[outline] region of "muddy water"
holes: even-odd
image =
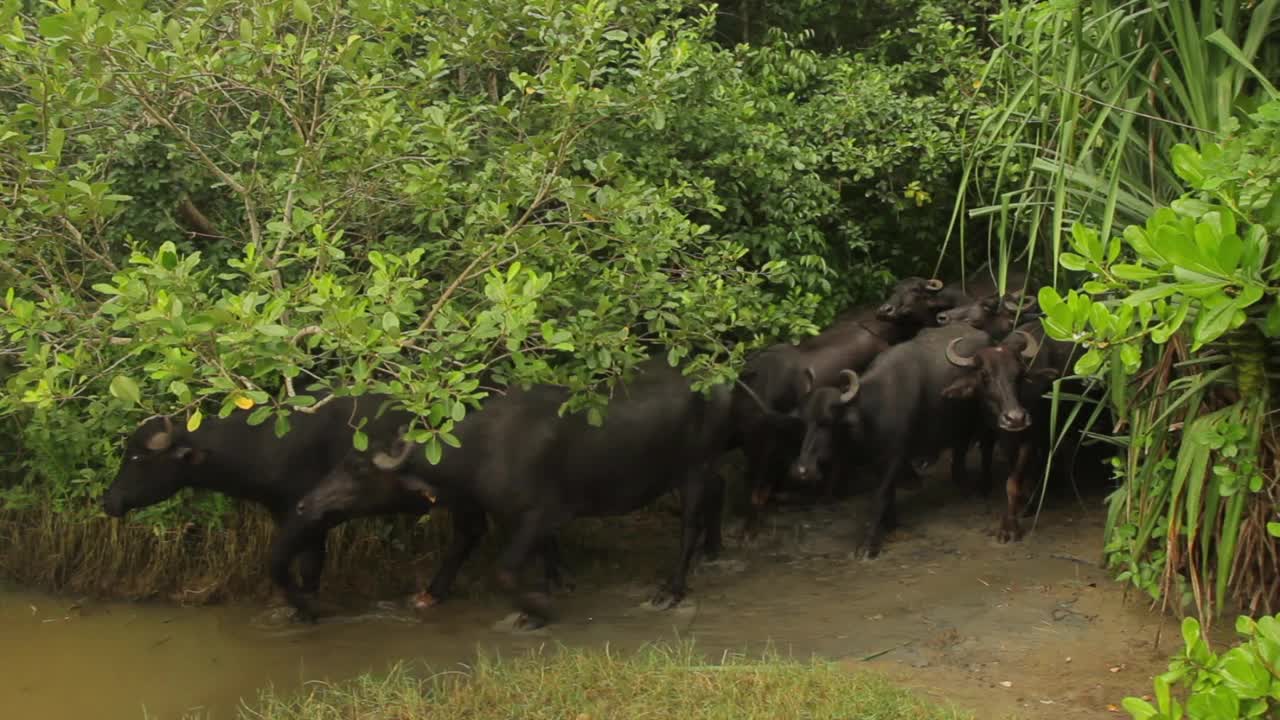
[[[578,570],[576,591],[557,597],[562,621],[536,634],[512,634],[494,626],[508,611],[497,597],[460,597],[419,617],[395,601],[371,601],[339,610],[314,627],[293,626],[265,607],[182,608],[169,605],[88,603],[0,589],[0,702],[5,717],[133,719],[176,718],[194,710],[216,720],[232,719],[242,698],[252,701],[267,685],[290,691],[311,680],[338,680],[409,658],[443,669],[472,661],[478,648],[512,655],[549,643],[629,649],[650,641],[692,636],[703,651],[775,649],[804,658],[815,654],[882,671],[909,686],[991,718],[1101,718],[1126,695],[1149,692],[1151,675],[1161,671],[1178,631],[1164,620],[1166,641],[1158,648],[1153,643],[1162,621],[1139,605],[1128,603],[1097,567],[1103,517],[1098,503],[1069,503],[1042,516],[1036,531],[1023,543],[1000,546],[989,535],[997,521],[996,508],[940,495],[931,488],[901,499],[902,526],[876,562],[851,558],[859,503],[775,513],[770,531],[750,547],[731,545],[723,560],[703,567],[692,577],[693,595],[673,612],[651,612],[642,606],[674,550],[675,520],[662,519],[671,532],[624,532],[628,542],[651,543],[626,561]],[[489,565],[477,559],[463,573],[483,576]],[[622,542],[604,535],[596,543]]]

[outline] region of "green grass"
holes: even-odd
[[[740,655],[726,655],[708,659],[694,651],[692,644],[650,646],[634,654],[562,648],[509,660],[482,656],[474,666],[457,671],[418,675],[401,663],[386,675],[367,675],[339,684],[311,683],[300,693],[285,698],[266,691],[256,707],[242,709],[241,718],[259,720],[445,720],[517,718],[524,720],[592,720],[642,718],[678,718],[682,720],[774,720],[778,718],[847,718],[851,720],[935,720],[969,718],[968,714],[932,705],[874,675],[853,671],[836,663],[820,661],[801,662],[770,654],[752,658]]]

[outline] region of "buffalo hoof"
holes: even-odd
[[[301,606],[294,609],[293,619],[297,622],[304,624],[311,625],[317,624],[319,620],[319,616],[315,609],[309,606]]]
[[[1005,519],[1000,530],[997,534],[997,541],[1002,544],[1006,544],[1012,542],[1021,540],[1023,536],[1022,530],[1019,524],[1016,520]]]
[[[666,589],[660,589],[645,605],[650,609],[661,611],[673,609],[679,605],[684,597],[685,593],[676,593]]]
[[[424,610],[432,608],[441,603],[444,599],[436,596],[427,590],[416,594],[411,597],[411,603],[413,608],[417,610]]]

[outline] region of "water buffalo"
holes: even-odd
[[[1033,297],[1024,296],[1019,290],[1002,296],[992,295],[962,306],[956,307],[939,313],[936,319],[937,325],[962,324],[977,328],[991,335],[994,340],[1003,340],[1020,323],[1039,316],[1038,304]]]
[[[843,388],[827,387],[811,393],[802,414],[806,430],[797,462],[815,468],[823,459],[848,448],[861,454],[872,465],[878,478],[869,525],[860,553],[869,558],[879,554],[884,532],[896,525],[895,486],[910,469],[911,459],[934,457],[943,449],[952,449],[952,478],[959,486],[968,487],[964,456],[975,436],[983,437],[975,403],[971,400],[950,400],[943,397],[943,390],[976,370],[948,359],[957,352],[968,353],[992,343],[987,333],[964,325],[925,329],[909,341],[891,347],[874,360],[863,376],[851,370],[841,372],[847,382]],[[991,439],[984,439],[983,473],[990,473]]]
[[[392,514],[425,515],[434,504],[420,495],[403,497],[379,506],[311,522],[297,516],[296,503],[311,491],[348,453],[357,426],[371,438],[389,438],[411,418],[404,411],[386,408],[389,396],[371,395],[337,398],[311,413],[294,412],[289,432],[277,439],[272,424],[249,425],[248,413],[238,412],[224,419],[208,418],[193,432],[168,417],[152,418],[143,423],[126,439],[124,457],[116,477],[101,500],[105,514],[121,518],[131,510],[155,504],[186,488],[210,490],[262,505],[270,512],[276,526],[270,552],[269,572],[300,620],[313,621],[317,618],[309,597],[318,590],[325,559],[325,542],[328,530],[355,515]],[[455,514],[455,540],[430,586],[437,599],[447,596],[457,570],[458,545],[467,543],[477,523],[483,528],[486,518],[472,516]],[[295,582],[292,568],[297,560],[301,582]]]
[[[730,391],[724,386],[713,388],[709,396],[692,390],[685,376],[661,360],[648,360],[632,382],[617,387],[601,427],[590,426],[582,413],[560,416],[558,410],[570,395],[566,388],[538,385],[489,399],[481,410],[468,415],[455,429],[462,447],[445,449],[438,465],[429,465],[415,444],[400,438],[387,448],[351,454],[304,503],[303,512],[327,513],[324,497],[341,497],[322,488],[328,484],[375,488],[398,482],[410,494],[427,485],[444,502],[462,504],[488,512],[511,531],[510,540],[499,558],[498,585],[513,596],[525,626],[539,626],[552,618],[551,602],[544,592],[521,592],[518,576],[531,551],[555,536],[559,529],[576,517],[623,515],[634,511],[675,489],[682,499],[681,553],[668,582],[653,601],[656,606],[672,606],[687,594],[687,575],[700,535],[708,556],[721,549],[720,524],[723,484],[711,466],[734,445]]]
[[[797,444],[799,424],[786,420],[797,418],[804,399],[814,390],[837,382],[843,369],[863,370],[878,355],[891,346],[912,336],[919,329],[903,318],[898,322],[880,319],[871,307],[851,313],[821,333],[795,344],[780,343],[767,348],[751,357],[740,374],[740,384],[734,406],[747,440],[748,470],[746,485],[750,495],[746,525],[747,533],[754,531],[762,509],[776,489],[794,452],[786,452]],[[811,480],[802,472],[792,476],[802,482]],[[752,393],[751,402],[744,398],[743,393]],[[833,487],[829,483],[826,490],[829,495]]]
[[[1000,448],[1010,464],[1006,485],[1006,507],[997,538],[1001,543],[1020,539],[1022,532],[1017,518],[1027,498],[1024,492],[1024,477],[1034,461],[1047,459],[1052,440],[1049,419],[1052,401],[1044,397],[1054,379],[1070,372],[1076,349],[1075,344],[1046,338],[1039,321],[1020,326],[998,345],[981,348],[968,357],[955,356],[952,361],[976,370],[960,378],[942,391],[945,398],[981,398],[986,422],[997,431]]]

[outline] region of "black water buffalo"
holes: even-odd
[[[296,505],[347,455],[357,426],[371,438],[393,438],[398,428],[412,419],[402,410],[383,409],[390,397],[382,395],[336,398],[311,413],[295,412],[291,417],[291,430],[278,439],[271,423],[248,425],[248,413],[238,412],[224,419],[208,418],[193,433],[167,417],[152,418],[141,425],[126,439],[125,454],[117,476],[102,498],[102,509],[113,518],[166,499],[185,488],[209,490],[260,504],[270,512],[276,526],[270,553],[270,576],[303,621],[314,621],[316,616],[309,597],[317,591],[325,560],[325,540],[329,529],[357,515],[405,514],[420,515],[428,513],[434,504],[421,495],[399,497],[379,506],[366,506],[356,513],[335,514],[313,523],[297,516]],[[447,595],[456,574],[458,549],[451,548],[430,587],[438,600]],[[486,519],[463,516],[455,516],[455,546],[468,539],[471,526]],[[302,582],[296,582],[291,568],[297,560]]]
[[[776,490],[799,439],[799,424],[778,418],[796,418],[805,399],[813,390],[836,383],[843,369],[863,370],[878,355],[891,346],[913,336],[918,328],[901,316],[897,322],[880,319],[871,307],[849,313],[822,333],[795,344],[780,343],[766,348],[750,358],[740,374],[734,407],[745,436],[748,465],[746,487],[750,493],[746,526],[748,533],[755,529],[761,510]],[[802,472],[792,476],[802,482],[812,479]],[[828,483],[826,493],[831,494],[832,486]],[[748,402],[744,394],[753,394]]]
[[[1075,344],[1047,338],[1040,323],[1036,322],[1020,326],[998,345],[981,348],[968,357],[956,357],[953,361],[976,370],[960,378],[943,390],[944,397],[956,399],[981,397],[985,420],[997,433],[1001,449],[1010,464],[1006,485],[1006,507],[997,538],[1001,543],[1019,539],[1022,532],[1017,518],[1027,497],[1024,491],[1024,480],[1028,469],[1047,459],[1053,438],[1049,420],[1052,401],[1045,397],[1054,378],[1070,374],[1076,348]]]
[[[1038,305],[1034,297],[1027,296],[1020,291],[1014,291],[1001,296],[991,295],[967,304],[938,313],[936,320],[938,327],[954,323],[968,325],[988,333],[996,340],[1001,340],[1010,334],[1017,325],[1039,315]]]
[[[985,332],[966,326],[956,325],[922,330],[914,339],[891,347],[875,359],[863,376],[849,369],[841,373],[847,381],[845,388],[823,387],[808,397],[802,415],[806,429],[800,453],[794,462],[808,464],[812,469],[835,453],[854,451],[863,456],[873,467],[878,479],[867,533],[861,551],[868,558],[879,554],[884,532],[896,525],[894,490],[914,459],[934,457],[943,449],[951,449],[953,480],[962,487],[969,487],[964,456],[973,439],[984,436],[974,400],[947,400],[942,390],[976,370],[948,359],[959,352],[969,353],[992,342]],[[984,439],[983,473],[990,474],[991,439]]]
[[[669,581],[654,600],[654,605],[675,605],[687,592],[687,575],[700,535],[708,556],[719,551],[723,482],[713,471],[714,462],[734,445],[730,391],[725,387],[714,387],[709,396],[692,390],[682,373],[661,360],[649,360],[631,383],[617,386],[601,427],[590,426],[582,413],[560,416],[557,411],[570,395],[565,388],[544,385],[510,390],[505,396],[493,397],[454,428],[462,447],[446,448],[438,465],[430,465],[414,443],[400,439],[384,449],[353,453],[302,503],[304,515],[344,510],[345,505],[359,501],[359,488],[385,488],[389,482],[411,495],[428,486],[441,502],[491,514],[512,533],[500,557],[497,575],[500,587],[513,596],[527,626],[536,626],[552,619],[551,603],[544,592],[520,592],[518,576],[532,550],[554,538],[561,527],[577,517],[625,515],[675,489],[682,499],[681,553]],[[358,491],[329,491],[329,484]]]

